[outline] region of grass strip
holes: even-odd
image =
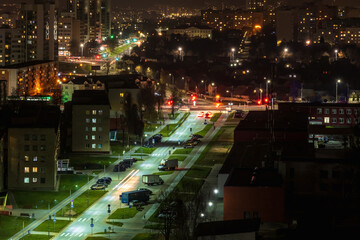
[[[207,133],[213,126],[213,124],[207,124],[202,130],[195,133],[195,134],[200,135],[204,137]]]
[[[162,124],[156,123],[145,123],[144,132],[152,132],[154,131],[161,126],[162,126]]]
[[[195,163],[197,165],[208,165],[210,164],[205,161],[204,160],[205,156],[207,155],[209,151],[213,146],[215,142],[216,142],[218,138],[218,137],[226,130],[222,127],[215,135],[208,145],[205,148],[201,153],[199,157]],[[213,165],[212,163],[211,167]]]
[[[73,193],[80,188],[92,178],[91,176],[89,177],[86,175],[78,175],[71,174],[67,175],[60,175],[60,186],[58,192],[50,191],[12,191],[15,198],[17,204],[19,208],[34,209],[48,209],[48,207],[52,208],[67,197],[68,197],[71,189]]]
[[[134,236],[131,240],[155,240],[159,239],[158,236],[158,234],[148,233],[138,233],[138,234]]]
[[[182,117],[176,124],[167,124],[160,132],[163,136],[164,137],[169,137],[185,122],[187,118],[190,114],[190,112],[186,112]]]
[[[172,153],[175,154],[190,154],[193,149],[194,148],[185,148],[187,149],[183,148],[185,149],[177,149]]]
[[[163,171],[161,172],[155,172],[151,174],[153,175],[169,175],[173,173],[175,171]]]
[[[180,155],[176,155],[172,154],[168,159],[178,159],[178,161],[184,161],[187,157],[188,156]]]
[[[82,213],[95,202],[100,198],[107,193],[107,191],[99,190],[100,191],[92,190],[87,190],[74,200],[73,198],[73,202],[74,208],[71,208],[71,204],[70,203],[68,204],[56,213],[57,216],[63,216],[68,217],[68,213],[70,209],[76,213],[70,217],[75,217],[81,214]]]
[[[0,215],[0,230],[1,228],[0,235],[0,239],[8,239],[18,232],[23,229],[23,224],[25,227],[29,224],[34,220],[32,219],[21,217],[16,217],[10,216]],[[25,198],[26,195],[22,196]]]
[[[116,222],[108,221],[105,223],[117,226],[122,227],[124,223],[120,222]]]
[[[34,229],[34,231],[39,231],[46,232],[50,231],[51,232],[59,232],[70,223],[71,223],[71,221],[65,220],[58,220],[55,222],[52,221],[54,220],[45,220],[44,222],[39,225],[39,226]]]
[[[120,208],[118,209],[110,215],[108,219],[126,219],[133,218],[138,212],[137,208],[135,207],[131,207],[133,208]]]
[[[174,117],[170,112],[168,115],[170,120],[173,120],[177,118],[180,114],[181,113],[174,113]]]
[[[185,175],[186,177],[201,178],[205,179],[209,174],[212,168],[208,167],[198,166],[192,166]]]
[[[142,147],[138,148],[135,152],[136,153],[148,154],[152,154],[157,148],[151,148]]]
[[[227,118],[226,122],[230,122],[234,120],[234,117],[235,111],[232,111]]]
[[[22,240],[47,240],[52,238],[53,236],[44,235],[36,234],[32,234],[28,235],[25,235],[25,236],[20,239]]]
[[[221,112],[219,113],[213,113],[215,114],[211,117],[210,121],[212,122],[216,122],[219,118],[221,116]]]

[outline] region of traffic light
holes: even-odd
[[[113,39],[114,37],[114,35],[111,35],[110,38]]]
[[[216,106],[217,109],[218,107],[219,109],[220,103],[216,103],[215,107]]]
[[[96,55],[96,59],[100,59],[102,57],[100,55]]]
[[[196,101],[197,100],[197,96],[195,95],[191,95],[191,101]]]
[[[260,98],[258,101],[257,99],[257,104],[260,105],[261,105],[262,102]]]
[[[168,100],[167,103],[169,106],[173,105],[173,100]]]
[[[264,97],[264,102],[265,104],[269,103],[269,99],[266,97],[265,99]]]
[[[126,43],[129,44],[130,42],[130,40],[126,40]]]
[[[137,38],[133,38],[132,40],[133,42],[137,42]]]
[[[119,61],[119,58],[117,56],[116,61]]]
[[[106,53],[103,53],[102,56],[104,58],[107,56]]]

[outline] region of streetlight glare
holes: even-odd
[[[182,48],[180,47],[177,49],[180,51],[182,51]]]
[[[214,189],[214,193],[217,194],[218,193],[218,189]]]
[[[341,79],[339,79],[338,78],[337,83],[341,83]]]
[[[207,204],[211,207],[213,204],[214,203],[210,202]]]
[[[232,48],[231,51],[234,52],[235,50],[235,48]]]

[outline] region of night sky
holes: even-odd
[[[198,8],[205,6],[204,3],[211,3],[218,6],[221,2],[228,3],[233,5],[243,0],[111,0],[114,6],[116,5],[122,7],[126,7],[147,8],[159,3],[164,5],[183,6],[187,7],[192,6]],[[323,3],[330,4],[334,2],[339,5],[348,6],[360,7],[360,0],[323,0]],[[27,2],[31,2],[34,0],[0,0],[0,3],[16,3]],[[313,0],[287,0],[289,3],[289,5],[299,5],[304,2],[308,2]],[[66,0],[58,0],[61,2]],[[272,0],[267,0],[270,1]]]

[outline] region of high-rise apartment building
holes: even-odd
[[[57,16],[57,11],[55,7],[55,2],[51,1],[42,1],[38,0],[33,4],[22,4],[20,13],[21,11],[20,27],[22,27],[22,38],[25,40],[24,45],[24,58],[25,62],[27,61],[42,60],[56,60],[58,56],[58,42],[57,35],[58,37]]]
[[[21,29],[17,28],[10,28],[7,26],[3,27],[0,27],[0,66],[7,66],[5,65],[15,64],[23,62],[24,55],[23,54],[23,44],[24,42],[21,36]]]
[[[249,10],[264,10],[266,5],[267,0],[246,0],[246,9]]]
[[[75,14],[74,12],[70,13],[66,12],[62,13],[60,19],[59,17],[58,30],[58,41],[59,57],[67,57],[73,55],[80,55],[81,53],[80,48],[80,44],[84,42],[81,41],[80,35],[80,31],[81,27],[80,20],[79,20],[75,18]]]

